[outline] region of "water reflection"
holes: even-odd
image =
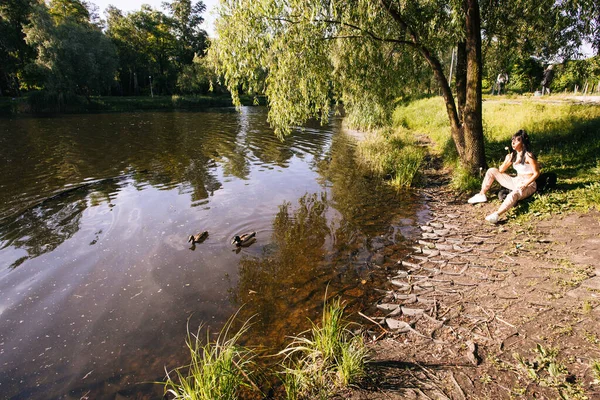
[[[264,247],[260,257],[245,257],[240,261],[239,274],[239,281],[234,299],[239,304],[244,304],[240,316],[243,321],[255,316],[257,332],[252,336],[262,341],[263,345],[278,345],[286,338],[281,334],[295,332],[306,325],[307,307],[316,307],[320,302],[310,304],[315,295],[322,296],[323,273],[329,275],[329,271],[323,268],[324,257],[328,250],[324,245],[331,235],[326,214],[328,206],[325,193],[302,196],[298,201],[299,205],[295,212],[291,208],[291,203],[287,202],[280,206],[273,223],[273,233],[270,244]]]
[[[259,315],[250,341],[277,347],[286,336],[307,328],[307,318],[317,317],[328,284],[331,295],[340,294],[357,308],[368,296],[386,263],[393,264],[395,252],[404,250],[408,224],[401,222],[414,217],[413,194],[396,192],[371,180],[353,165],[353,145],[338,133],[338,121],[327,127],[308,126],[280,142],[268,126],[263,108],[247,108],[240,115],[231,111],[65,116],[57,118],[4,120],[1,129],[3,146],[0,150],[0,345],[0,385],[3,395],[13,399],[76,398],[113,398],[117,395],[156,398],[161,388],[139,383],[160,380],[165,370],[186,362],[185,334],[188,317],[192,328],[202,323],[217,330],[242,303],[244,316]],[[229,242],[236,233],[257,231],[257,242],[238,251]],[[188,235],[207,230],[210,235],[191,252]]]

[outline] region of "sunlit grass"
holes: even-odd
[[[578,104],[573,102],[531,98],[523,96],[514,98],[489,99],[483,103],[483,118],[486,158],[489,166],[498,166],[503,160],[512,135],[519,129],[525,129],[531,137],[533,148],[543,172],[555,172],[559,178],[556,189],[542,195],[537,194],[526,202],[522,202],[515,211],[519,218],[574,210],[600,209],[600,188],[598,183],[600,175],[600,106],[593,104]],[[481,177],[470,175],[458,167],[457,154],[452,139],[443,100],[439,97],[420,100],[398,107],[393,114],[393,124],[399,129],[409,130],[413,134],[426,134],[434,141],[434,150],[444,158],[445,164],[454,170],[452,184],[455,189],[473,192],[479,188]]]
[[[237,344],[248,329],[248,323],[244,324],[236,333],[231,334],[231,329],[234,318],[231,318],[226,324],[215,341],[210,341],[208,332],[205,341],[200,336],[201,326],[195,334],[188,332],[186,344],[190,353],[191,360],[188,365],[177,368],[167,373],[166,382],[162,383],[165,389],[165,395],[169,394],[174,399],[198,400],[229,399],[238,399],[242,389],[252,389],[256,387],[250,380],[254,370],[254,360],[255,356],[252,350]]]
[[[325,303],[321,326],[313,325],[312,329],[297,337],[279,354],[286,356],[283,362],[283,382],[287,399],[311,399],[315,398],[326,399],[337,390],[355,382],[364,375],[365,367],[367,360],[367,349],[361,337],[353,335],[349,328],[349,324],[343,320],[344,308],[339,299]]]
[[[377,175],[389,179],[390,184],[398,188],[411,186],[417,177],[425,156],[425,151],[421,148],[415,145],[414,140],[406,131],[400,130],[393,132],[383,130],[372,134],[358,144],[358,149],[359,161]]]
[[[475,176],[466,169],[460,166],[458,162],[454,162],[455,166],[453,170],[451,185],[455,190],[460,191],[473,192],[478,191],[481,187],[481,180],[479,176]]]

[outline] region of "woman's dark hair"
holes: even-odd
[[[531,143],[528,135],[525,131],[521,129],[515,133],[512,137],[512,139],[520,137],[523,145],[521,153],[521,158],[520,163],[525,164],[526,155],[528,152],[531,158],[535,159],[535,157],[531,151]],[[512,155],[511,162],[515,163],[517,156],[517,151],[513,149]]]

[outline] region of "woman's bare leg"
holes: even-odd
[[[482,188],[479,194],[485,194],[491,187],[494,181],[496,181],[502,186],[510,190],[517,189],[513,181],[514,178],[509,175],[505,173],[501,173],[497,168],[491,168],[486,171],[486,174],[482,184]]]

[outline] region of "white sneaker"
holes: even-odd
[[[485,194],[481,194],[479,193],[468,199],[468,203],[473,204],[487,202],[487,196],[486,198]]]
[[[497,224],[499,219],[499,217],[498,213],[495,212],[485,217],[485,220],[493,224]]]

